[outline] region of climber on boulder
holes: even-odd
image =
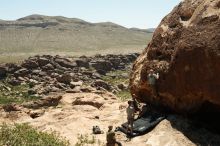
[[[138,101],[136,100],[137,96],[134,94],[132,94],[132,98],[133,104],[135,110],[135,114],[136,112],[140,112],[139,105]]]
[[[152,69],[151,69],[148,75],[148,83],[152,89],[153,93],[153,95],[159,96],[158,95],[158,93],[156,81],[157,80],[159,79],[159,73],[155,74],[154,70]]]

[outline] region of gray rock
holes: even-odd
[[[46,64],[46,65],[41,68],[46,71],[47,70],[54,70],[54,66],[51,64],[50,63]]]
[[[41,66],[45,66],[45,65],[50,63],[50,60],[46,58],[42,57],[40,57],[37,61],[40,67]]]
[[[22,76],[26,76],[31,72],[29,70],[25,68],[20,68],[22,69],[17,70],[14,74],[16,77],[20,76],[24,77]]]
[[[37,91],[34,89],[29,89],[28,92],[29,95],[32,95],[37,94]]]
[[[20,81],[15,78],[12,78],[8,80],[8,83],[13,86],[16,86],[21,84],[21,81]]]
[[[118,89],[123,90],[127,89],[128,87],[128,86],[122,83],[120,84],[118,84],[117,87]]]
[[[91,85],[92,87],[96,87],[96,89],[103,88],[109,91],[113,90],[112,89],[111,85],[110,85],[104,81],[102,80],[98,80],[94,81]]]
[[[58,58],[54,60],[56,61],[54,62],[56,62],[61,66],[67,68],[72,68],[77,67],[77,66],[76,62],[70,62],[69,60],[62,58]]]
[[[5,78],[7,76],[7,72],[6,67],[0,66],[0,79]]]
[[[104,60],[100,59],[101,60],[98,60],[90,62],[91,67],[95,68],[97,70],[111,71],[113,67],[112,63],[109,61]]]
[[[78,67],[82,67],[89,68],[90,67],[89,62],[90,61],[86,58],[81,58],[77,60],[76,59],[76,63]]]
[[[38,67],[38,63],[36,61],[32,60],[25,60],[22,64],[21,66],[26,68],[29,69],[33,69]]]

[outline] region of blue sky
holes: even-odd
[[[14,20],[28,15],[35,14],[39,14],[53,16],[58,16],[56,15],[63,16],[73,18],[79,18],[91,22],[102,22],[109,21],[128,27],[148,28],[155,27],[159,24],[160,20],[173,9],[173,7],[177,5],[181,0],[0,0],[1,5],[0,6],[0,19],[7,20]]]

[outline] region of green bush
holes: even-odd
[[[48,134],[50,133],[40,132],[38,131],[27,124],[15,124],[12,126],[10,126],[6,124],[2,124],[0,127],[0,145],[11,146],[68,146],[69,144],[69,142],[63,139],[59,139],[58,137],[59,136],[54,133]]]
[[[6,81],[0,81],[0,106],[1,104],[5,105],[3,104],[18,103],[22,103],[28,101],[36,100],[42,98],[39,96],[29,95],[28,93],[29,85],[26,84],[24,85],[13,86],[6,83],[4,82]],[[9,88],[11,90],[6,90],[5,87]]]
[[[121,101],[128,101],[126,100],[131,99],[131,96],[129,90],[125,90],[121,91],[120,90],[117,94],[116,92],[116,96],[120,98]]]

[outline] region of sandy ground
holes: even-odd
[[[108,128],[108,125],[112,125],[115,127],[120,125],[126,121],[126,102],[122,102],[118,101],[116,97],[110,93],[75,93],[73,94],[64,94],[58,106],[35,110],[32,110],[32,112],[38,112],[43,110],[44,114],[38,118],[33,119],[29,116],[23,112],[7,113],[1,112],[0,122],[11,122],[22,123],[26,122],[42,131],[50,132],[51,130],[59,133],[63,137],[70,141],[71,146],[73,146],[78,142],[77,135],[81,134],[84,135],[88,134],[89,137],[95,136],[96,144],[91,145],[105,145],[106,139],[106,132]],[[187,124],[184,123],[184,121],[175,116],[171,116],[170,116],[159,124],[150,132],[142,136],[136,137],[129,141],[123,133],[119,132],[116,133],[117,140],[121,142],[125,146],[189,146],[200,145],[203,141],[199,140],[201,138],[205,140],[208,136],[215,140],[220,139],[219,137],[213,137],[213,135],[207,134],[201,134],[205,131],[195,131],[191,130],[191,136],[184,133],[184,128],[187,128]],[[92,135],[92,126],[98,125],[104,132],[104,134],[96,135]],[[199,137],[198,140],[193,137]]]

